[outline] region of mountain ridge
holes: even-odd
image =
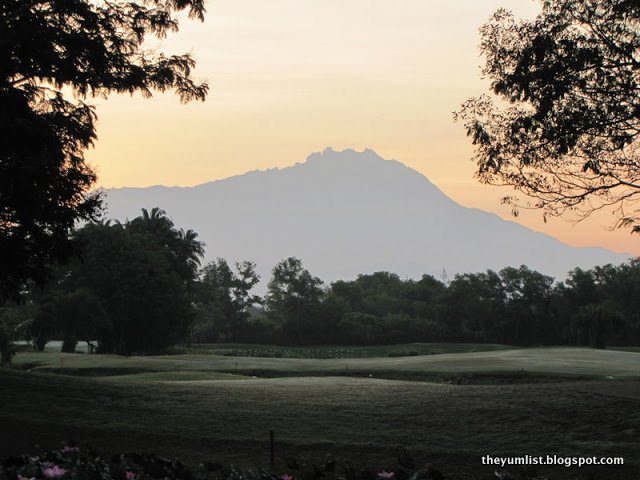
[[[181,227],[194,229],[206,244],[207,261],[219,256],[231,260],[254,260],[263,279],[267,279],[271,268],[282,258],[297,255],[311,272],[328,281],[384,270],[415,278],[425,273],[438,275],[444,270],[452,275],[523,265],[561,279],[574,267],[590,268],[595,265],[625,261],[629,257],[598,247],[571,247],[554,238],[488,212],[459,205],[445,194],[425,176],[396,160],[385,160],[370,149],[360,152],[350,149],[339,151],[328,148],[311,154],[306,161],[287,167],[253,171],[189,187],[152,187],[107,189],[106,194],[110,217],[123,219],[136,217],[142,208],[161,207]]]

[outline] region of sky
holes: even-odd
[[[181,104],[174,94],[157,94],[151,99],[118,95],[96,100],[98,118],[98,142],[86,157],[97,170],[101,187],[168,185],[190,186],[254,170],[290,166],[329,146],[337,150],[371,148],[386,159],[395,159],[422,173],[454,200],[463,205],[490,211],[576,246],[602,246],[618,252],[640,255],[640,238],[624,230],[610,230],[614,218],[606,213],[577,224],[561,218],[543,222],[541,212],[523,212],[516,219],[500,201],[506,190],[479,184],[474,178],[473,148],[462,127],[451,116],[465,99],[488,92],[488,81],[481,78],[478,29],[498,7],[506,7],[519,17],[532,18],[539,12],[539,2],[532,0],[339,0],[209,0],[204,23],[183,19],[179,32],[161,40],[149,41],[149,46],[171,54],[191,52],[198,63],[193,76],[210,84],[210,93],[205,103]]]

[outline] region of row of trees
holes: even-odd
[[[300,260],[290,257],[276,266],[261,308],[254,308],[240,331],[231,339],[218,330],[218,336],[196,337],[198,341],[235,340],[292,344],[382,344],[423,341],[484,342],[520,345],[555,345],[560,344],[602,347],[612,344],[628,345],[640,343],[640,259],[618,266],[607,265],[589,270],[574,269],[563,283],[526,267],[457,275],[447,283],[425,274],[420,280],[402,279],[396,274],[385,272],[363,275],[352,281],[337,281],[326,287],[302,267]]]
[[[45,288],[32,287],[23,304],[0,307],[0,348],[3,364],[10,360],[11,339],[21,335],[42,350],[49,339],[63,339],[63,351],[72,352],[79,341],[86,341],[94,351],[119,354],[162,353],[177,344],[219,342],[259,342],[297,345],[320,344],[378,344],[423,341],[493,342],[520,345],[572,344],[602,347],[608,344],[632,344],[640,342],[640,259],[618,266],[607,265],[590,270],[574,269],[563,283],[526,267],[457,275],[448,283],[425,274],[420,280],[404,279],[390,272],[378,272],[326,285],[304,268],[300,259],[290,257],[275,265],[264,298],[252,293],[260,280],[253,262],[238,262],[232,267],[221,257],[200,268],[204,247],[193,230],[177,229],[164,211],[155,208],[128,222],[92,222],[75,231],[72,239],[80,246],[83,256],[58,269]]]

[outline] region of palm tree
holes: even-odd
[[[198,240],[197,241],[198,234],[194,231],[190,229],[186,230],[180,229],[177,233],[177,250],[174,252],[180,261],[185,263],[192,274],[192,278],[195,278],[197,271],[201,264],[201,259],[204,255],[204,243]]]
[[[167,216],[166,211],[158,207],[153,207],[150,212],[144,208],[142,210],[142,215],[129,222],[129,226],[142,231],[155,235],[159,238],[169,239],[175,236],[175,230],[174,225],[170,218]]]

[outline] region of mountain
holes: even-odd
[[[480,210],[461,206],[449,198],[423,175],[394,160],[385,160],[370,150],[359,152],[348,150],[337,152],[330,149],[310,155],[306,161],[287,168],[256,171],[192,187],[117,188],[106,191],[108,217],[122,220],[139,215],[141,208],[159,207],[165,210],[177,226],[195,230],[206,244],[207,261],[219,256],[231,262],[244,259],[255,261],[262,279],[269,279],[271,267],[288,255],[301,258],[305,267],[324,280],[353,279],[358,274],[384,270],[397,273],[402,277],[418,278],[425,272],[440,278],[444,270],[450,278],[454,274],[523,265],[561,279],[573,268],[625,262],[629,257],[600,248],[574,248],[546,235]]]

